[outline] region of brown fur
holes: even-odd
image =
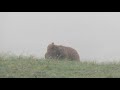
[[[66,58],[72,60],[80,61],[80,59],[79,55],[76,50],[70,47],[68,47],[60,45],[56,45],[53,43],[51,44],[49,44],[47,48],[47,52],[45,54],[45,58],[48,59],[50,58],[55,59],[65,59]]]

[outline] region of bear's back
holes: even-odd
[[[79,60],[80,62],[80,58],[78,52],[74,49],[73,48],[60,45],[59,44],[59,48],[62,54],[63,52],[67,58],[73,60]]]

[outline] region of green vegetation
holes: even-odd
[[[22,56],[10,55],[0,55],[0,78],[120,78],[120,63],[112,63],[114,62],[107,64],[104,63],[98,64],[94,62],[79,62],[64,60],[59,61],[57,60],[51,60],[39,59],[32,56],[26,56],[20,55]]]

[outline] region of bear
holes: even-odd
[[[65,59],[77,61],[80,61],[80,58],[78,52],[74,49],[70,47],[59,45],[55,45],[53,41],[52,43],[48,45],[47,50],[47,52],[45,54],[45,59],[56,59],[60,60],[61,59]]]

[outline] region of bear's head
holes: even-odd
[[[53,44],[55,43],[53,41],[52,43],[48,45],[47,49],[47,53],[45,54],[45,58],[50,59],[48,58],[52,58],[56,59],[59,54],[59,51],[57,45]]]

